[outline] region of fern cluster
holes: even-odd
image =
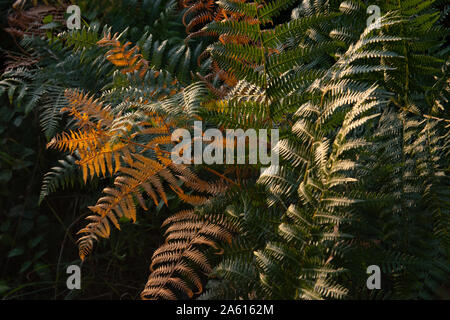
[[[450,271],[449,248],[449,90],[448,28],[443,23],[449,8],[436,0],[377,1],[383,15],[378,24],[367,25],[367,1],[258,0],[182,1],[122,1],[121,7],[104,11],[106,23],[126,7],[136,14],[149,17],[149,24],[129,30],[120,19],[101,29],[96,23],[77,31],[59,33],[55,38],[24,37],[23,44],[37,61],[33,66],[13,68],[3,74],[0,88],[27,110],[40,107],[41,123],[50,147],[69,154],[44,177],[40,201],[58,188],[98,181],[109,183],[95,205],[89,207],[91,213],[78,241],[81,260],[87,258],[99,237],[108,238],[113,226],[119,229],[121,218],[136,220],[141,210],[153,211],[162,204],[171,207],[173,198],[184,203],[183,210],[164,220],[166,242],[153,253],[148,281],[140,297],[147,299],[197,298],[204,299],[428,299],[444,296]],[[266,168],[259,164],[231,165],[175,164],[170,156],[175,143],[170,136],[178,128],[189,129],[198,120],[218,129],[279,129],[280,142],[266,147],[280,156],[280,163]],[[366,287],[367,266],[380,265],[383,275],[382,290],[372,291]],[[81,4],[94,22],[104,1]]]

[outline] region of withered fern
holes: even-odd
[[[207,253],[221,254],[220,243],[230,243],[233,237],[234,226],[226,220],[222,214],[202,214],[193,210],[187,210],[175,214],[164,221],[161,227],[167,227],[165,234],[165,243],[154,252],[150,267],[151,273],[144,289],[140,296],[145,299],[174,299],[186,297],[191,298],[196,294],[200,294],[203,290],[203,280],[200,275],[209,273],[213,270]]]

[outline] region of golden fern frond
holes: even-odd
[[[109,141],[98,150],[96,150],[93,152],[86,152],[88,153],[79,152],[81,159],[77,162],[81,167],[83,175],[83,179],[86,183],[88,176],[107,176],[107,171],[111,175],[117,172],[120,167],[120,152],[125,153],[133,147],[121,142],[117,143],[113,143]]]
[[[117,33],[112,36],[111,37],[111,33],[107,33],[102,39],[97,42],[98,46],[103,47],[113,47],[105,55],[107,59],[115,65],[122,68],[121,71],[123,74],[130,73],[137,71],[142,79],[145,75],[149,69],[148,61],[143,58],[142,54],[139,53],[140,50],[138,46],[135,46],[129,49],[128,48],[131,44],[131,42],[127,42],[123,45],[118,39]]]
[[[87,181],[88,176],[106,176],[108,171],[111,175],[116,172],[120,166],[120,157],[119,150],[123,153],[129,153],[129,149],[134,147],[123,143],[113,143],[109,141],[104,144],[105,135],[99,135],[97,130],[87,131],[79,130],[78,132],[70,131],[70,134],[65,132],[53,138],[47,145],[48,148],[52,147],[64,151],[68,151],[73,154],[78,153],[80,160],[75,161],[81,167],[83,175],[84,182]]]
[[[103,191],[105,195],[98,200],[96,205],[88,208],[98,215],[98,219],[89,218],[93,221],[78,232],[86,234],[79,239],[79,254],[83,260],[92,249],[94,241],[97,241],[99,236],[105,238],[109,237],[109,221],[113,223],[116,228],[120,229],[118,221],[122,216],[136,222],[136,201],[144,210],[148,210],[143,195],[152,200],[157,207],[161,199],[168,206],[168,199],[165,189],[165,184],[178,195],[181,200],[192,205],[198,205],[203,204],[209,199],[205,196],[188,194],[180,187],[184,181],[186,187],[194,191],[199,191],[211,194],[222,192],[227,188],[223,183],[209,183],[202,180],[186,166],[175,164],[165,155],[161,151],[158,146],[155,150],[158,158],[155,160],[138,153],[132,153],[124,158],[126,165],[121,166],[118,171],[119,175],[115,180],[113,188],[106,187]]]
[[[183,192],[176,192],[179,198],[183,201],[190,204],[195,206],[199,206],[204,204],[207,202],[208,198],[203,196],[193,195],[186,194]]]
[[[195,294],[203,292],[203,285],[199,273],[204,273],[208,274],[211,270],[211,266],[208,260],[205,248],[211,248],[217,252],[219,248],[218,242],[231,242],[233,229],[231,224],[227,223],[221,215],[213,215],[200,216],[193,210],[186,210],[169,217],[162,225],[168,227],[165,233],[166,237],[166,242],[154,252],[150,269],[152,271],[145,287],[141,294],[142,299],[175,299],[181,295],[185,295],[190,298]]]
[[[83,93],[83,91],[75,89],[66,89],[64,94],[69,103],[69,107],[63,108],[62,107],[61,112],[69,111],[69,114],[77,120],[77,126],[81,128],[94,127],[94,123],[97,128],[102,125],[108,127],[112,124],[114,118],[109,106],[105,106],[102,102],[87,94]]]
[[[140,47],[136,45],[130,48],[131,42],[127,42],[122,44],[117,33],[111,36],[111,33],[106,33],[102,39],[97,42],[98,47],[112,47],[105,54],[106,59],[118,67],[123,74],[128,74],[128,80],[131,86],[110,89],[104,92],[107,96],[116,95],[123,98],[123,102],[115,107],[121,109],[134,108],[145,105],[151,101],[160,100],[174,95],[181,90],[178,85],[178,79],[169,72],[165,70],[159,70],[154,66],[155,61],[147,61],[140,52]]]
[[[95,215],[89,216],[89,224],[78,233],[83,234],[79,240],[79,252],[82,259],[86,257],[99,237],[108,238],[110,233],[110,223],[120,230],[118,220],[123,217],[136,221],[137,205],[147,210],[146,199],[151,199],[157,207],[162,200],[168,206],[167,188],[177,194],[182,201],[192,205],[204,204],[209,199],[202,195],[192,194],[192,192],[204,193],[214,195],[224,191],[226,187],[224,183],[205,182],[186,166],[172,163],[170,151],[174,143],[171,138],[172,128],[175,124],[157,109],[144,111],[140,110],[122,115],[113,115],[110,106],[79,91],[67,90],[66,97],[69,101],[68,111],[78,122],[79,130],[60,134],[53,138],[47,146],[79,155],[77,163],[81,167],[84,181],[93,176],[117,175],[114,181],[114,186],[103,190],[104,195],[90,209]],[[184,189],[190,189],[187,193]]]
[[[77,90],[66,90],[65,95],[69,102],[69,107],[62,109],[62,112],[69,111],[71,116],[75,118],[78,122],[79,130],[75,131],[64,132],[54,137],[47,145],[48,148],[52,147],[63,151],[67,151],[73,154],[77,153],[80,158],[77,163],[81,167],[83,175],[83,179],[86,183],[88,177],[96,176],[106,176],[108,172],[111,175],[117,171],[121,164],[120,160],[123,155],[129,156],[130,152],[134,152],[135,146],[121,141],[121,135],[127,135],[128,131],[120,133],[114,125],[115,121],[109,105],[105,105],[97,99],[90,97],[82,92]]]
[[[67,151],[73,153],[76,151],[89,152],[87,151],[96,149],[101,142],[100,140],[104,138],[104,134],[97,130],[80,130],[74,131],[70,130],[69,133],[64,132],[53,137],[51,141],[47,144],[47,148],[53,148],[57,149],[61,151]]]
[[[76,163],[81,167],[83,175],[83,179],[86,183],[88,177],[99,176],[107,176],[108,171],[111,176],[119,169],[121,164],[120,160],[123,155],[128,155],[134,151],[134,146],[120,141],[116,142],[112,141],[110,133],[97,129],[83,130],[64,132],[56,136],[47,144],[47,148],[55,148],[63,151],[67,151],[73,154],[77,153],[80,158]]]

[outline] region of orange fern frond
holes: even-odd
[[[96,150],[93,152],[86,152],[88,153],[79,152],[81,159],[77,163],[81,166],[83,174],[83,179],[86,183],[88,176],[107,176],[107,171],[111,175],[117,172],[120,167],[120,152],[127,154],[130,148],[132,149],[133,147],[123,143],[114,143],[108,142],[98,150]]]
[[[69,102],[69,106],[61,111],[70,111],[70,115],[78,120],[79,131],[74,131],[64,132],[54,137],[47,145],[48,148],[52,147],[63,151],[67,151],[73,154],[77,152],[80,158],[77,163],[81,167],[83,175],[83,179],[86,183],[88,177],[96,176],[106,176],[108,172],[111,175],[117,171],[121,164],[120,160],[122,156],[129,156],[130,152],[134,152],[134,146],[124,143],[120,139],[120,134],[127,134],[127,132],[117,132],[113,125],[114,119],[109,106],[104,106],[103,103],[77,90],[66,90],[65,95]]]
[[[53,148],[57,149],[61,151],[68,151],[72,153],[76,151],[88,152],[90,150],[95,150],[100,143],[100,140],[106,136],[103,133],[97,130],[82,130],[74,131],[70,130],[69,133],[64,132],[53,137],[51,141],[47,144],[47,148]]]
[[[143,197],[144,193],[157,206],[161,199],[168,206],[168,198],[165,189],[165,184],[184,201],[193,205],[203,204],[207,201],[207,197],[196,195],[187,195],[180,186],[184,181],[187,188],[211,194],[225,191],[226,186],[220,184],[216,187],[211,183],[204,182],[186,166],[174,164],[171,160],[160,151],[156,150],[157,159],[154,160],[138,153],[131,153],[124,159],[126,164],[118,168],[119,176],[115,179],[114,188],[106,188],[102,191],[106,194],[98,200],[96,205],[88,208],[100,217],[79,232],[87,234],[79,239],[79,252],[82,259],[92,250],[94,241],[101,237],[109,237],[109,230],[104,226],[110,221],[119,229],[118,221],[122,216],[135,221],[137,202],[144,210],[148,210]],[[103,170],[97,168],[93,170]]]
[[[149,70],[149,66],[148,61],[143,58],[142,54],[139,53],[140,50],[138,46],[135,46],[130,49],[127,47],[131,45],[131,42],[127,42],[123,44],[118,40],[118,36],[119,35],[115,34],[111,37],[111,33],[107,33],[101,41],[100,39],[97,43],[98,46],[103,47],[107,46],[112,47],[105,55],[108,61],[112,62],[115,66],[122,67],[121,72],[125,74],[128,73],[132,73],[138,71],[141,78],[145,76],[146,72]]]
[[[69,111],[71,116],[72,116],[78,120],[78,126],[83,129],[89,122],[91,125],[95,122],[99,122],[105,126],[110,126],[112,123],[114,118],[108,106],[104,106],[103,103],[98,100],[91,97],[79,90],[66,89],[64,94],[69,103],[69,107],[61,109],[61,112]]]

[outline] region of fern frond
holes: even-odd
[[[52,168],[51,171],[45,174],[43,180],[39,200],[40,204],[50,193],[54,192],[58,189],[63,189],[69,187],[73,187],[76,181],[80,182],[81,185],[80,174],[77,164],[77,160],[73,156],[69,155],[63,160],[59,160],[60,165]]]
[[[219,249],[218,242],[230,242],[232,237],[232,232],[231,225],[228,224],[221,215],[201,217],[193,210],[179,212],[165,221],[163,225],[168,226],[166,233],[166,243],[154,252],[150,268],[152,272],[142,293],[141,297],[145,299],[175,299],[180,296],[186,296],[192,298],[194,294],[200,294],[203,290],[203,284],[201,278],[202,273],[208,274],[211,270],[211,266],[204,248],[211,249],[217,253]]]

